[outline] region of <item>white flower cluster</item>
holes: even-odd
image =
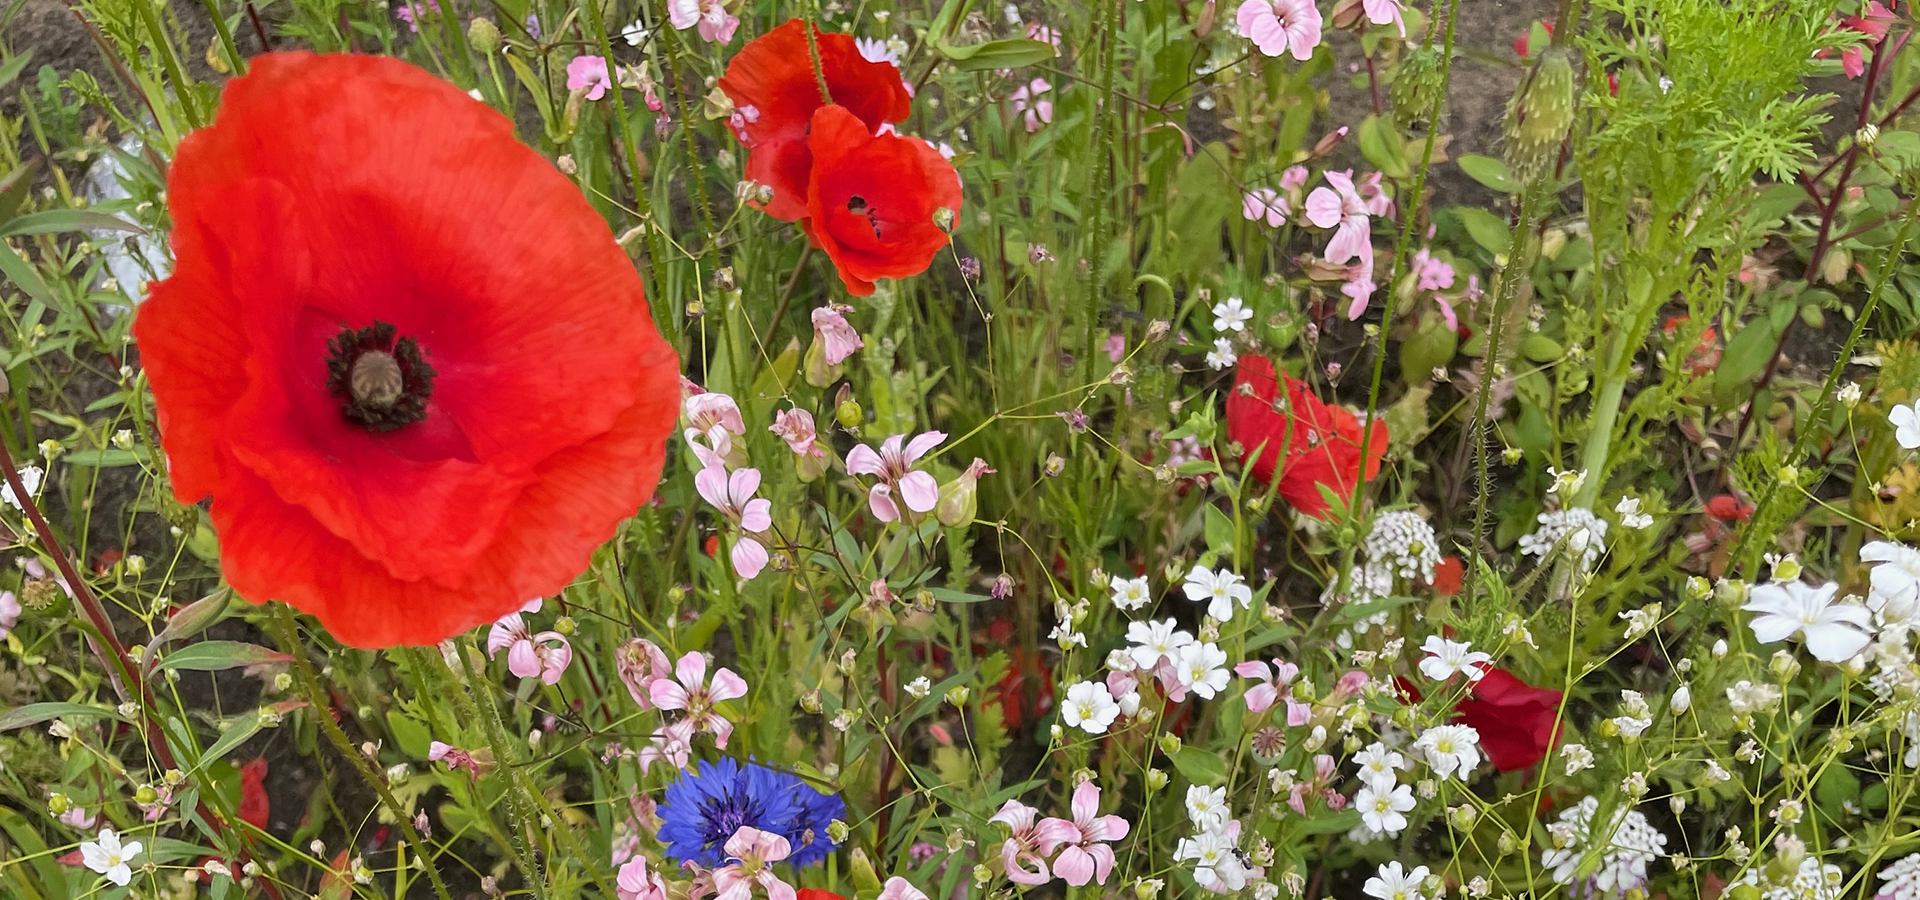
[[[1750,867],[1739,883],[1759,887],[1761,900],[1839,900],[1846,880],[1843,871],[1836,865],[1822,863],[1818,857],[1810,855],[1804,858],[1791,880],[1783,884],[1761,879],[1761,866]]]
[[[1409,510],[1398,510],[1379,514],[1362,545],[1370,568],[1384,569],[1388,574],[1432,584],[1435,569],[1441,560],[1437,538],[1431,526],[1419,514]]]
[[[1895,861],[1880,872],[1877,877],[1884,882],[1874,896],[1874,900],[1920,900],[1920,853],[1914,853]]]
[[[1648,867],[1664,850],[1667,838],[1653,827],[1644,814],[1627,808],[1611,815],[1612,825],[1597,868],[1589,878],[1589,887],[1594,893],[1618,895],[1645,884],[1648,879]],[[1552,844],[1542,855],[1542,865],[1552,869],[1552,876],[1558,883],[1572,885],[1588,852],[1595,831],[1593,821],[1599,810],[1599,800],[1587,796],[1576,806],[1561,813],[1559,820],[1548,828]]]
[[[1538,514],[1537,519],[1540,527],[1530,534],[1520,537],[1518,544],[1521,554],[1540,557],[1543,561],[1564,541],[1565,550],[1579,560],[1583,570],[1590,570],[1604,551],[1608,522],[1596,516],[1586,507],[1573,507]]]
[[[1376,741],[1355,755],[1353,761],[1359,768],[1360,788],[1354,797],[1354,806],[1360,812],[1363,826],[1370,835],[1394,837],[1409,824],[1405,814],[1413,809],[1416,803],[1411,786],[1398,783],[1398,773],[1411,767],[1401,754]]]
[[[1242,823],[1231,817],[1225,789],[1191,785],[1186,794],[1186,809],[1195,831],[1194,837],[1181,839],[1176,846],[1174,859],[1191,861],[1194,866],[1193,878],[1197,886],[1215,893],[1233,893],[1245,889],[1249,883],[1264,876],[1264,868],[1254,865],[1238,845]]]

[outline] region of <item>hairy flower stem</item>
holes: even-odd
[[[1085,372],[1092,373],[1098,342],[1098,325],[1105,263],[1112,240],[1109,217],[1115,175],[1113,157],[1114,73],[1117,66],[1113,22],[1117,0],[1099,0],[1095,5],[1094,33],[1098,40],[1096,65],[1100,76],[1100,94],[1096,102],[1089,152],[1093,155],[1088,170],[1087,202],[1092,206],[1088,238],[1088,269],[1084,310],[1085,341],[1081,361]]]
[[[1476,393],[1474,414],[1467,427],[1475,437],[1477,484],[1470,555],[1465,566],[1466,575],[1461,608],[1473,609],[1480,581],[1477,576],[1484,553],[1487,513],[1492,490],[1488,442],[1486,431],[1491,400],[1502,364],[1501,355],[1505,350],[1503,338],[1507,327],[1507,311],[1518,293],[1519,280],[1527,277],[1537,245],[1532,233],[1544,189],[1536,180],[1523,191],[1517,222],[1511,234],[1509,247],[1513,254],[1499,272],[1500,278],[1487,322],[1488,348]]]
[[[648,292],[651,310],[657,328],[670,338],[678,336],[679,318],[668,309],[658,275],[664,260],[668,258],[664,232],[653,216],[651,199],[643,174],[644,165],[639,147],[632,134],[623,90],[620,86],[618,67],[610,63],[610,75],[616,84],[611,92],[615,112],[612,126],[619,132],[618,142],[627,157],[629,178],[639,219],[646,230],[647,247],[655,278]],[[586,0],[587,21],[604,59],[614,60],[610,39],[599,0]],[[492,58],[489,54],[489,68],[493,67]]]
[[[270,603],[270,626],[281,649],[290,656],[294,676],[305,695],[313,716],[338,751],[373,789],[394,818],[408,844],[419,850],[427,846],[416,829],[406,807],[393,795],[385,779],[357,749],[329,712],[331,707],[306,654],[306,648],[300,639],[291,608],[282,603]],[[452,900],[435,866],[428,863],[423,865],[440,900]]]

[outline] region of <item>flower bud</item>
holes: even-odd
[[[486,17],[476,17],[470,22],[467,32],[468,42],[476,49],[485,54],[491,54],[500,48],[502,36],[496,24]]]
[[[1066,465],[1066,460],[1057,454],[1049,453],[1043,465],[1043,474],[1047,477],[1057,477],[1064,472]]]
[[[1684,714],[1690,708],[1691,700],[1690,687],[1686,684],[1682,684],[1672,694],[1669,703],[1670,711],[1676,716]]]
[[[1161,735],[1158,740],[1158,746],[1162,753],[1170,757],[1176,754],[1182,749],[1183,743],[1180,737],[1170,732]]]
[[[1782,682],[1789,681],[1799,673],[1801,666],[1790,652],[1783,650],[1774,653],[1769,662],[1769,670]]]
[[[946,703],[956,707],[964,707],[970,696],[970,689],[964,685],[959,685],[950,689],[945,696]]]
[[[1166,787],[1170,780],[1169,776],[1164,770],[1156,769],[1148,769],[1145,777],[1148,790],[1156,792]]]
[[[970,524],[974,519],[977,512],[977,482],[979,475],[994,472],[982,459],[975,458],[962,474],[941,487],[934,515],[944,526],[955,527]]]
[[[840,403],[836,408],[835,414],[836,420],[843,428],[851,429],[856,427],[864,421],[864,412],[858,401],[848,398]]]
[[[1722,579],[1714,586],[1714,597],[1724,607],[1731,609],[1736,609],[1745,604],[1747,600],[1749,591],[1748,587],[1744,582]]]
[[[816,688],[804,692],[799,699],[799,704],[803,711],[809,714],[819,714],[823,708],[822,693]]]

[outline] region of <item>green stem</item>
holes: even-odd
[[[155,45],[170,79],[178,88],[175,93],[191,128],[198,129],[205,124],[193,99],[191,86],[195,83],[186,77],[163,26],[154,10],[154,4],[145,0],[136,0],[133,4],[138,10],[143,22],[154,36]]]

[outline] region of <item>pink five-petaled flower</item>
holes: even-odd
[[[786,859],[792,852],[787,838],[742,825],[724,845],[728,863],[712,871],[711,876],[718,900],[748,900],[756,882],[765,890],[770,900],[795,900],[796,892],[792,886],[779,879],[772,871],[771,864]]]
[[[644,775],[656,761],[672,765],[675,769],[683,770],[687,767],[691,753],[690,735],[681,733],[683,729],[671,727],[655,731],[649,744],[640,748],[637,753],[637,761]]]
[[[825,360],[828,365],[839,365],[853,353],[865,346],[862,338],[844,316],[844,312],[851,308],[836,304],[814,309],[811,316],[816,341],[821,343]]]
[[[1250,221],[1264,221],[1271,227],[1279,227],[1284,224],[1290,212],[1288,201],[1272,188],[1261,187],[1248,191],[1243,196],[1243,218]]]
[[[733,438],[745,434],[744,420],[735,401],[725,393],[701,391],[688,396],[683,400],[682,414],[687,423],[683,436],[703,466],[710,467],[723,464],[735,456]],[[738,461],[744,461],[744,456],[740,455]]]
[[[1057,846],[1061,848],[1052,865],[1053,872],[1072,886],[1083,886],[1091,881],[1103,884],[1114,866],[1115,857],[1107,842],[1120,840],[1129,833],[1130,825],[1118,815],[1098,816],[1100,790],[1092,781],[1080,783],[1071,799],[1072,821],[1056,818],[1044,819],[1038,826],[1041,852],[1051,854]]]
[[[708,465],[695,475],[695,486],[700,496],[716,508],[744,533],[735,538],[730,555],[737,574],[744,579],[753,579],[763,570],[768,561],[768,550],[752,535],[765,532],[771,527],[770,500],[755,497],[762,476],[756,468],[741,468],[729,474],[722,466]]]
[[[532,632],[519,611],[498,619],[490,630],[487,643],[487,656],[492,659],[503,649],[508,651],[508,670],[522,679],[538,676],[547,685],[556,684],[571,663],[572,650],[566,638],[556,631]]]
[[[613,86],[606,58],[598,56],[576,56],[567,64],[567,86],[570,91],[583,90],[586,100],[598,100]]]
[[[645,858],[640,856],[633,856],[620,867],[617,874],[616,887],[617,900],[666,900],[666,886],[661,874],[650,870]]]
[[[877,452],[865,444],[854,447],[847,457],[846,464],[849,474],[876,476],[884,482],[872,487],[868,495],[871,513],[882,522],[895,522],[902,517],[894,498],[895,491],[913,513],[925,513],[932,510],[938,502],[939,484],[931,474],[912,470],[914,464],[946,438],[943,432],[931,431],[920,434],[904,444],[905,435],[894,435],[886,439]]]
[[[1053,104],[1042,96],[1051,91],[1051,84],[1042,78],[1034,78],[1030,83],[1013,91],[1009,98],[1014,112],[1023,114],[1026,132],[1031,133],[1036,132],[1044,124],[1051,123],[1053,115]]]
[[[1250,712],[1257,714],[1266,712],[1284,697],[1288,712],[1288,725],[1302,725],[1311,715],[1311,706],[1287,695],[1285,689],[1298,674],[1298,666],[1275,658],[1271,674],[1266,662],[1258,660],[1249,660],[1236,665],[1233,670],[1238,675],[1256,679],[1259,683],[1249,689],[1244,698]]]
[[[742,678],[727,668],[721,667],[714,672],[711,687],[706,684],[706,658],[699,651],[690,651],[679,659],[675,667],[676,680],[658,679],[650,685],[651,698],[656,706],[663,710],[683,710],[687,715],[687,719],[673,726],[683,738],[689,738],[694,731],[703,730],[713,734],[717,748],[725,749],[734,726],[713,709],[716,703],[741,697],[747,693],[749,687]]]
[[[683,31],[697,24],[699,33],[703,40],[724,45],[730,42],[736,31],[740,20],[725,9],[722,0],[669,0],[669,20],[675,29]]]
[[[1052,876],[1044,857],[1037,851],[1041,835],[1036,823],[1038,811],[1015,800],[1008,800],[989,821],[1005,824],[1011,832],[1001,848],[1002,863],[1008,878],[1015,883],[1032,886],[1049,883]]]
[[[1324,186],[1316,188],[1305,201],[1306,218],[1316,227],[1336,229],[1323,254],[1328,262],[1339,264],[1358,257],[1370,278],[1373,262],[1373,252],[1370,240],[1370,218],[1366,202],[1356,190],[1349,172],[1326,172],[1325,177],[1331,188]]]
[[[1246,0],[1237,9],[1236,20],[1241,34],[1249,38],[1264,55],[1271,57],[1281,56],[1290,49],[1295,59],[1301,61],[1310,60],[1322,37],[1322,18],[1312,0]]]
[[[796,455],[806,456],[819,452],[816,446],[817,432],[815,423],[810,411],[797,407],[792,409],[776,411],[774,423],[769,430],[784,441]]]

